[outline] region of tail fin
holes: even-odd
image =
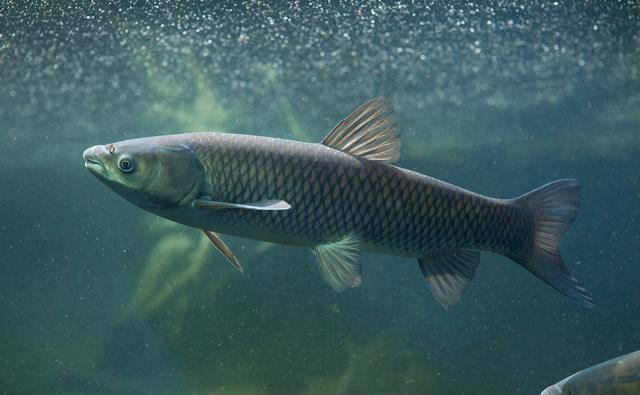
[[[517,261],[539,278],[563,294],[588,307],[594,307],[594,301],[591,295],[569,272],[564,264],[559,252],[559,245],[561,237],[568,229],[576,217],[580,200],[580,185],[576,180],[566,179],[552,182],[530,192],[515,199],[516,203],[526,206],[531,210],[534,220],[534,243],[531,253],[525,258]]]

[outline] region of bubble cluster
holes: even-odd
[[[148,84],[150,71],[188,88],[193,82],[194,64],[225,101],[235,101],[258,108],[271,102],[276,80],[279,94],[285,94],[304,111],[322,108],[340,114],[361,100],[380,94],[403,97],[402,104],[416,110],[426,106],[467,107],[480,103],[506,107],[557,101],[584,91],[609,90],[638,85],[640,50],[640,15],[636,1],[597,2],[505,1],[471,2],[465,1],[431,2],[369,1],[358,3],[281,2],[252,1],[230,2],[111,1],[89,2],[2,2],[0,15],[0,121],[6,125],[28,117],[48,123],[82,114],[106,121],[120,111],[153,100],[155,94]]]

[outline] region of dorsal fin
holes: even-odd
[[[369,101],[361,106],[336,126],[323,140],[323,144],[354,156],[365,158],[369,160],[391,163],[399,159],[400,155],[400,136],[396,128],[392,107],[389,101],[382,96]]]

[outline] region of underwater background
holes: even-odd
[[[327,2],[13,1],[0,1],[0,356],[0,394],[194,394],[198,395],[345,394],[533,394],[576,371],[640,347],[640,4],[636,1],[550,1],[422,2],[400,1]],[[247,270],[239,275],[197,230],[175,224],[134,207],[101,184],[84,168],[81,154],[85,147],[129,138],[190,131],[231,131],[315,142],[360,104],[381,94],[393,102],[403,144],[399,165],[493,197],[513,197],[557,178],[578,178],[583,186],[579,217],[563,240],[562,249],[568,267],[597,300],[595,309],[587,309],[564,297],[509,260],[483,253],[480,268],[458,307],[445,311],[431,295],[413,259],[364,253],[362,287],[337,294],[323,280],[309,250],[229,237],[225,238]]]

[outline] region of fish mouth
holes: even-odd
[[[101,175],[105,174],[106,170],[104,166],[97,156],[96,151],[102,147],[98,146],[94,146],[85,150],[83,153],[84,164],[87,169],[93,173],[97,175]]]

